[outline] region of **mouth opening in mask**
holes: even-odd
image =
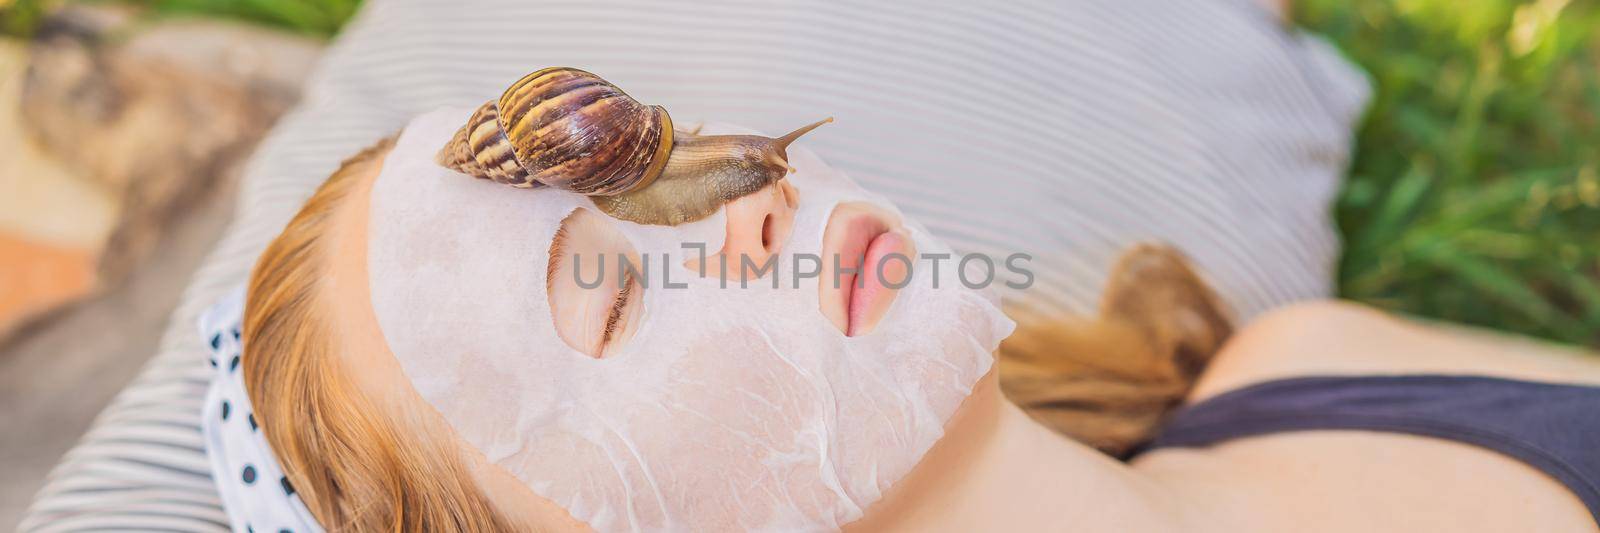
[[[819,304],[825,317],[844,334],[852,337],[870,333],[892,304],[899,290],[908,282],[916,252],[912,239],[894,214],[871,204],[862,202],[849,202],[838,205],[830,215],[822,243],[823,256],[830,264],[824,266],[825,276],[819,286]]]

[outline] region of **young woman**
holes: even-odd
[[[981,302],[963,297],[933,307],[929,289],[880,287],[865,297],[810,284],[812,309],[726,316],[714,307],[759,305],[747,293],[693,286],[680,297],[625,277],[587,288],[564,281],[583,253],[638,256],[680,244],[589,212],[579,202],[540,216],[551,228],[522,232],[517,210],[554,191],[454,192],[487,185],[422,165],[450,131],[419,119],[396,142],[383,142],[349,161],[323,185],[260,259],[243,300],[242,361],[221,361],[206,420],[214,468],[235,529],[431,530],[740,529],[1170,531],[1393,530],[1594,531],[1600,511],[1600,467],[1591,445],[1600,440],[1600,361],[1583,354],[1410,323],[1344,303],[1306,303],[1270,313],[1238,333],[1200,381],[1189,402],[1150,449],[1125,465],[1052,432],[1003,399],[988,363],[973,363],[1010,329]],[[828,180],[825,164],[802,153],[796,176],[730,204],[702,230],[718,233],[708,249],[738,256],[864,250],[881,245],[909,254],[935,247],[881,201],[852,201]],[[879,343],[884,359],[932,363],[891,376],[845,339],[874,339],[875,332],[918,347],[910,353]],[[628,381],[572,370],[585,364],[646,365],[656,356],[677,362]],[[547,408],[575,402],[528,385],[536,382],[578,395],[589,410]],[[669,353],[675,334],[713,322],[714,329]],[[497,320],[528,300],[552,310]],[[694,282],[753,279],[737,270]],[[790,332],[804,342],[754,332]],[[385,187],[427,187],[417,195]],[[830,326],[831,339],[805,327]],[[464,246],[500,242],[499,250]]]

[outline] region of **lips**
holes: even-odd
[[[864,259],[862,273],[858,275],[858,283],[852,284],[847,315],[849,322],[846,333],[850,336],[866,333],[887,310],[895,295],[895,287],[902,285],[909,272],[909,261],[891,257],[896,254],[908,258],[907,247],[909,241],[900,229],[876,235],[870,242]]]
[[[823,239],[824,276],[818,292],[822,313],[847,336],[868,334],[887,311],[897,293],[897,287],[903,284],[909,274],[914,251],[911,239],[892,214],[869,204],[848,202],[837,207],[830,217]],[[838,268],[833,268],[836,256]]]

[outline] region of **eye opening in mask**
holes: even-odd
[[[606,217],[584,208],[574,210],[562,220],[550,243],[548,265],[546,271],[546,289],[552,318],[558,336],[570,347],[594,358],[603,358],[622,350],[642,319],[644,291],[638,275],[646,269],[633,245]]]

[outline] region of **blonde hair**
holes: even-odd
[[[1006,313],[1017,321],[1017,330],[1000,346],[998,372],[1001,389],[1011,401],[1044,425],[1113,456],[1124,457],[1154,435],[1188,394],[1206,366],[1232,332],[1230,312],[1177,249],[1165,245],[1141,244],[1126,249],[1112,268],[1096,317],[1036,313],[1014,305]]]
[[[391,137],[350,158],[322,185],[260,257],[251,274],[243,327],[243,377],[259,424],[293,488],[320,523],[329,530],[456,531],[506,531],[512,529],[475,482],[454,444],[436,436],[401,433],[398,423],[357,390],[339,356],[320,286],[328,267],[327,246],[319,245],[341,200],[348,195],[364,172],[372,171],[394,144]]]

